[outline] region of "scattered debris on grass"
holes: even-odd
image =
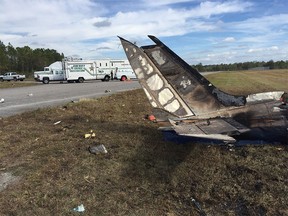
[[[156,122],[156,119],[154,115],[149,115],[148,118],[150,121],[155,122]]]
[[[79,212],[84,212],[85,210],[84,205],[82,204],[80,205],[75,208],[73,208],[74,211]]]
[[[90,153],[94,154],[98,154],[103,153],[105,154],[109,152],[107,151],[106,147],[102,144],[100,145],[94,146],[90,146],[88,149]]]
[[[58,121],[53,124],[56,125],[57,125],[61,123],[61,121]]]
[[[96,134],[92,131],[94,130],[90,130],[90,133],[86,133],[84,136],[85,139],[92,138],[96,137]]]
[[[145,117],[145,119],[147,119],[152,122],[156,123],[157,121],[154,115],[152,114],[149,115],[148,113]]]
[[[191,200],[197,209],[198,213],[199,211],[200,216],[206,216],[206,214],[202,207],[201,207],[200,203],[196,201],[192,196],[191,199]]]

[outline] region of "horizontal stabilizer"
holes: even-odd
[[[217,119],[202,120],[194,122],[178,122],[171,120],[170,121],[171,125],[172,123],[173,128],[178,135],[189,136],[193,137],[211,139],[235,142],[235,140],[232,136],[236,135],[240,135],[242,133],[249,131],[250,129],[237,122],[230,118],[220,119],[222,118],[215,118]]]

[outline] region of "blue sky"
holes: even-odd
[[[124,59],[125,55],[117,35],[134,42],[139,46],[153,44],[146,35],[153,35],[157,37],[181,57],[190,64],[218,64],[251,61],[288,60],[288,5],[286,0],[212,0],[208,1],[192,0],[71,0],[0,0],[0,40],[7,46],[9,42],[15,47],[29,46],[33,48],[46,48],[55,49],[66,56],[75,56],[87,59],[97,59],[110,58]]]

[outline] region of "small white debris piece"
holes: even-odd
[[[4,98],[1,98],[0,101],[0,103],[4,103]]]
[[[104,145],[103,144],[99,145],[90,147],[92,146],[89,147],[89,152],[93,154],[97,154],[104,153],[104,154],[108,153],[108,152]]]
[[[75,208],[72,209],[75,211],[80,212],[84,212],[85,210],[84,205],[82,204],[80,205]]]
[[[61,121],[58,121],[53,124],[56,125],[57,125],[61,123]]]
[[[28,96],[31,97],[33,96],[33,93],[29,93]]]

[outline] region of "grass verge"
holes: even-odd
[[[200,215],[191,199],[191,196],[200,204],[207,215],[287,215],[288,185],[287,146],[266,145],[262,146],[247,146],[230,149],[224,146],[206,145],[195,143],[177,144],[165,141],[157,125],[145,119],[144,116],[152,111],[142,90],[134,90],[93,100],[83,100],[77,103],[70,103],[60,107],[43,109],[7,118],[0,119],[0,169],[2,173],[11,173],[21,179],[1,191],[0,204],[0,215],[75,215],[72,209],[81,204],[85,206],[85,215]],[[235,74],[238,78],[227,75],[227,79],[234,79],[234,85],[245,77],[245,83],[252,83],[248,86],[242,85],[235,93],[240,94],[254,90],[257,75]],[[96,155],[89,153],[88,147],[103,144],[109,153]],[[273,84],[257,85],[260,90],[278,88]],[[228,85],[229,81],[224,81],[220,88],[234,91],[233,85]],[[84,135],[92,130],[97,134],[94,138],[85,139]],[[224,79],[219,73],[220,78],[207,76],[213,83]],[[281,84],[286,77],[285,73],[276,85]]]
[[[25,87],[39,84],[39,83],[31,79],[27,79],[24,81],[0,81],[0,89],[3,88],[12,88]]]

